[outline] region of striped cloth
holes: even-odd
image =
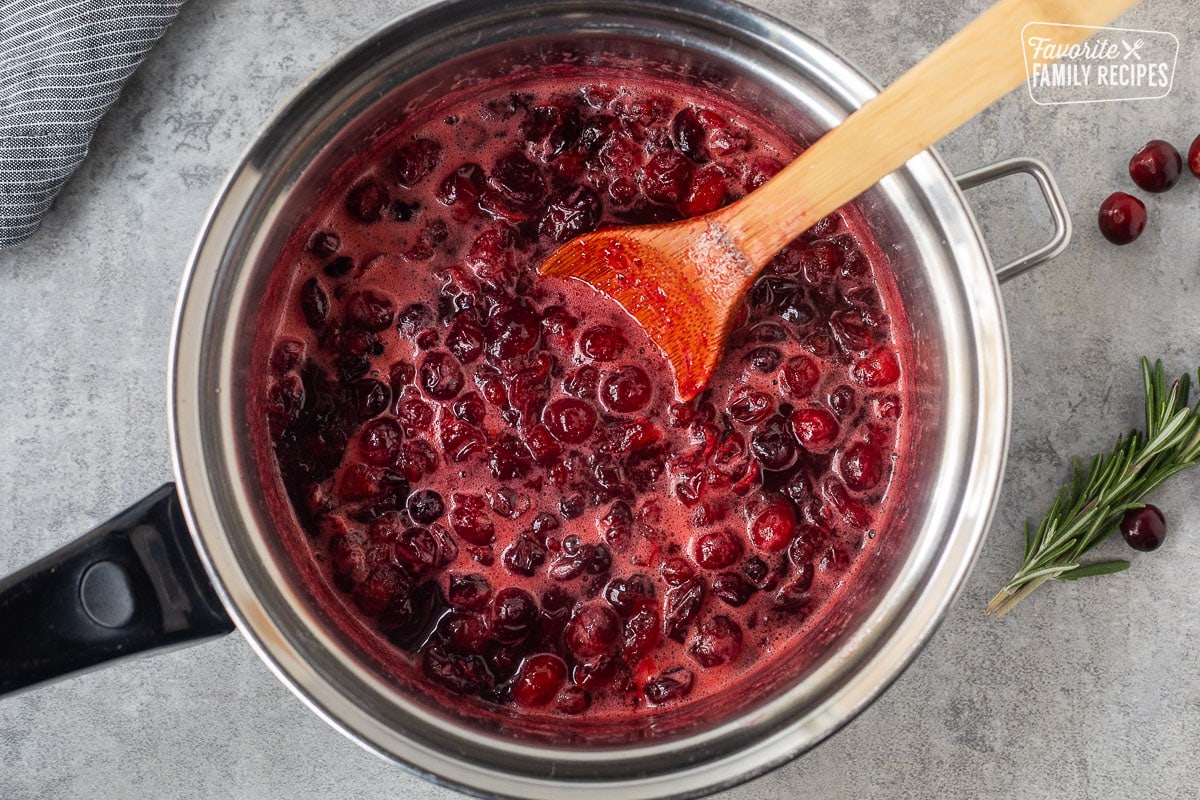
[[[115,100],[125,82],[179,11],[181,0],[0,0],[0,249],[32,236],[57,194],[85,156],[99,120]]]

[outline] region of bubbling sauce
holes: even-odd
[[[692,86],[590,73],[585,80],[527,80],[446,97],[426,113],[409,117],[334,181],[279,259],[263,314],[251,406],[263,479],[282,486],[292,506],[275,521],[283,529],[302,528],[309,573],[369,634],[394,668],[446,701],[522,714],[624,718],[710,697],[777,654],[835,602],[887,521],[904,421],[904,320],[886,260],[852,205],[830,216],[779,254],[753,286],[711,386],[692,403],[679,403],[667,362],[629,316],[585,284],[538,277],[540,261],[559,244],[597,227],[668,221],[711,211],[761,185],[798,153],[799,146],[766,123]]]

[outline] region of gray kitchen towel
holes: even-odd
[[[97,123],[115,100],[125,82],[179,11],[184,0],[0,0],[0,248],[20,242],[34,233],[55,197],[85,156]]]

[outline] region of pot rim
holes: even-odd
[[[255,500],[229,471],[229,461],[215,456],[202,413],[208,391],[222,392],[205,381],[204,371],[217,362],[226,377],[233,354],[226,330],[215,328],[210,317],[222,296],[222,273],[257,188],[272,176],[261,172],[278,126],[290,115],[301,113],[314,93],[327,86],[346,64],[361,59],[406,28],[438,27],[448,17],[459,21],[480,15],[474,0],[449,0],[403,16],[347,47],[307,80],[269,117],[240,156],[210,208],[193,249],[179,295],[169,349],[168,416],[174,470],[184,516],[218,594],[243,635],[276,676],[322,718],[367,749],[437,782],[475,793],[533,797],[561,797],[566,791],[585,797],[629,797],[692,796],[731,786],[762,774],[808,750],[849,722],[901,674],[933,633],[970,572],[995,508],[1007,453],[1011,399],[1011,375],[1006,327],[997,282],[971,210],[940,157],[931,149],[912,159],[903,170],[922,190],[930,210],[950,236],[975,349],[971,358],[978,413],[960,433],[970,440],[969,468],[946,534],[930,557],[926,583],[910,592],[902,609],[884,602],[867,616],[863,646],[873,648],[856,662],[854,672],[832,688],[824,701],[800,718],[718,758],[649,776],[589,783],[509,773],[465,761],[394,731],[347,701],[312,665],[262,603],[256,584],[231,546],[227,523],[231,512],[215,490],[215,479],[226,480],[240,510],[254,508]],[[760,11],[729,0],[615,0],[598,4],[575,0],[509,2],[508,13],[535,13],[596,8],[691,14],[747,37],[759,37],[789,55],[802,52],[835,79],[848,105],[857,107],[879,90],[852,65],[813,38]],[[527,756],[539,749],[514,744],[511,751]],[[228,403],[236,392],[227,390],[217,402]],[[788,702],[787,691],[767,705]],[[276,569],[271,576],[280,584],[284,577]]]

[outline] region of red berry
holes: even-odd
[[[693,557],[700,566],[713,570],[731,566],[741,557],[743,550],[742,545],[738,538],[732,531],[722,530],[702,535],[693,542]]]
[[[442,148],[439,143],[431,139],[420,138],[407,143],[398,148],[393,158],[393,166],[400,184],[409,187],[413,187],[427,176],[437,165],[440,159]]]
[[[565,641],[572,654],[581,660],[602,656],[611,652],[621,631],[621,625],[617,616],[608,606],[592,603],[583,606],[571,619],[564,632]]]
[[[512,687],[512,693],[515,700],[523,706],[532,707],[544,705],[554,698],[566,678],[567,672],[566,664],[558,656],[547,653],[542,653],[528,657],[522,663]]]
[[[645,407],[650,401],[653,391],[653,386],[647,373],[639,367],[630,365],[610,371],[600,386],[600,399],[609,410],[621,413],[635,412]]]
[[[627,345],[626,339],[620,330],[608,325],[596,325],[583,331],[579,341],[580,350],[586,356],[595,361],[611,361],[620,357]]]
[[[722,206],[726,198],[725,175],[717,165],[709,164],[697,171],[693,179],[690,191],[678,207],[687,216],[697,216],[714,211]]]
[[[350,190],[346,199],[346,210],[358,220],[365,223],[371,223],[380,219],[390,200],[387,190],[381,183],[372,179],[367,179]]]
[[[839,472],[848,488],[857,491],[867,491],[878,485],[885,474],[886,467],[884,455],[879,449],[863,441],[851,445],[842,452],[839,459]]]
[[[752,543],[759,549],[768,553],[780,552],[788,547],[792,540],[797,524],[794,508],[789,500],[779,495],[775,495],[768,499],[766,506],[755,516],[749,527],[749,536]]]
[[[479,546],[490,544],[495,537],[494,524],[491,519],[486,501],[481,495],[456,493],[451,496],[451,507],[449,515],[450,526],[455,533],[469,543]]]
[[[538,606],[533,597],[520,588],[510,587],[500,591],[492,600],[490,615],[492,629],[497,638],[502,642],[516,642],[527,636],[532,629],[538,617]]]
[[[650,199],[656,202],[671,204],[679,202],[684,198],[690,187],[692,174],[692,163],[684,156],[671,151],[663,151],[652,157],[643,170],[641,184],[643,193]]]
[[[1129,546],[1140,551],[1154,551],[1164,542],[1166,530],[1164,514],[1156,507],[1148,504],[1141,507],[1127,511],[1120,525],[1122,536]]]
[[[360,446],[363,460],[370,464],[377,466],[387,466],[394,463],[399,454],[403,436],[399,425],[393,420],[389,418],[376,419],[365,427],[360,434]]]
[[[792,414],[790,420],[793,433],[803,446],[811,451],[821,452],[828,449],[835,442],[840,429],[836,419],[830,412],[822,408],[812,408],[796,409]]]
[[[851,368],[851,377],[862,385],[874,388],[882,387],[895,382],[900,377],[900,367],[895,353],[886,349],[880,349],[868,357],[860,360]]]
[[[742,650],[742,631],[740,626],[726,615],[716,615],[700,624],[688,651],[700,666],[710,668],[734,661]]]
[[[1118,245],[1128,244],[1137,239],[1145,228],[1147,217],[1145,205],[1137,198],[1122,192],[1115,192],[1103,201],[1099,209],[1098,222],[1101,233],[1111,242]]]
[[[556,439],[567,444],[580,444],[590,436],[596,426],[596,411],[584,401],[572,398],[562,398],[550,403],[543,412],[542,421],[545,426]]]
[[[347,319],[350,323],[367,331],[376,332],[384,330],[391,324],[394,314],[394,306],[391,298],[379,292],[372,290],[364,290],[353,294],[348,298],[346,307]]]
[[[820,378],[820,372],[815,360],[802,354],[788,359],[784,364],[781,370],[781,378],[782,386],[786,393],[794,399],[803,399],[809,396],[812,392]]]
[[[1183,164],[1179,153],[1170,143],[1156,139],[1150,141],[1134,154],[1129,163],[1129,173],[1135,184],[1147,191],[1157,193],[1165,192],[1175,185],[1181,173]]]

